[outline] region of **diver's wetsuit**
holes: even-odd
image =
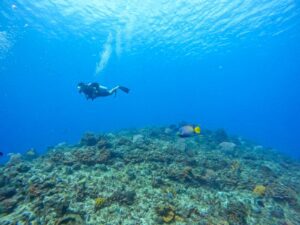
[[[81,82],[81,83],[78,84],[78,87],[79,93],[83,93],[86,97],[87,99],[91,99],[93,100],[98,97],[104,97],[109,96],[113,94],[116,94],[116,91],[119,89],[126,93],[129,93],[129,89],[125,87],[121,86],[117,86],[109,90],[109,89],[96,83],[90,83],[86,84]]]

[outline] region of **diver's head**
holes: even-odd
[[[82,88],[83,90],[84,84],[85,83],[81,82],[79,84],[78,82],[77,88],[80,93],[83,91]]]

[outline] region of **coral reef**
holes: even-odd
[[[62,218],[57,220],[55,223],[55,225],[84,225],[85,223],[80,216],[80,215],[73,214],[69,214],[67,215],[66,215]]]
[[[30,160],[34,159],[38,157],[38,155],[37,151],[33,148],[32,148],[28,150],[27,150],[25,154],[24,153],[24,158],[28,160]]]
[[[225,211],[226,213],[227,221],[230,223],[228,224],[242,225],[247,224],[247,222],[246,218],[248,214],[247,209],[243,203],[238,201],[236,202],[230,202],[227,207]]]
[[[266,191],[266,187],[263,185],[256,185],[254,189],[253,188],[253,193],[259,196],[264,196]]]
[[[182,217],[176,214],[175,208],[171,205],[168,205],[164,206],[158,206],[156,209],[156,211],[162,221],[160,222],[169,223],[176,221],[183,221]]]
[[[10,160],[0,168],[0,225],[23,225],[27,224],[44,225],[116,225],[120,224],[129,225],[187,224],[204,225],[246,225],[258,224],[269,225],[300,224],[300,162],[289,158],[274,150],[266,148],[238,137],[231,137],[222,129],[215,131],[203,130],[201,135],[184,139],[177,136],[177,124],[166,127],[153,127],[102,134],[86,133],[77,145],[69,145],[63,143],[50,147],[45,154],[39,156],[34,149],[30,149],[24,154],[12,154]]]
[[[107,201],[107,199],[102,197],[97,197],[95,200],[95,208],[94,206],[95,210],[96,211],[103,207]]]

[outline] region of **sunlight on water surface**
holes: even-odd
[[[295,0],[209,0],[181,0],[177,1],[161,0],[156,1],[146,0],[142,1],[134,0],[130,1],[112,0],[96,1],[98,0],[82,1],[65,0],[33,1],[18,0],[13,3],[7,3],[6,7],[10,7],[14,14],[8,14],[0,11],[3,17],[17,17],[22,26],[34,28],[53,37],[60,38],[69,35],[74,35],[99,42],[107,50],[106,55],[111,50],[116,51],[118,55],[125,51],[129,54],[135,54],[147,46],[147,51],[154,49],[157,53],[164,52],[177,51],[178,55],[185,56],[189,55],[194,56],[204,55],[210,52],[214,52],[234,44],[234,39],[261,38],[275,36],[293,28],[291,21],[297,15],[296,4]],[[107,39],[112,34],[112,38],[107,45]],[[7,28],[9,32],[14,32],[12,28]],[[181,46],[180,51],[177,47]]]

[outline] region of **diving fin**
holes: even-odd
[[[122,86],[119,86],[119,90],[120,88],[123,92],[128,93],[129,93],[130,89]]]

